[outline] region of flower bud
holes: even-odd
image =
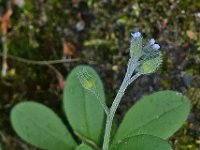
[[[84,88],[88,90],[93,91],[96,89],[96,83],[94,78],[84,69],[82,71],[77,74],[80,81],[80,82]]]
[[[162,62],[162,60],[161,56],[159,56],[157,57],[146,61],[142,64],[141,65],[139,68],[138,72],[140,72],[142,74],[147,74],[152,73],[159,67]]]
[[[161,47],[157,44],[155,44],[152,46],[154,50],[159,50],[160,48]]]
[[[155,43],[155,39],[150,39],[149,44],[150,45],[154,45]]]
[[[142,48],[142,37],[140,32],[134,32],[136,33],[131,33],[131,37],[132,35],[131,39],[130,52],[130,56],[133,57],[140,57],[141,56]]]

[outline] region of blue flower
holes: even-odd
[[[150,45],[154,45],[155,43],[155,39],[150,39],[149,43]]]
[[[131,35],[133,38],[137,38],[141,37],[141,33],[139,32],[134,32],[136,33],[131,33]]]
[[[152,49],[159,50],[160,48],[159,44],[155,44],[152,46],[154,48]]]

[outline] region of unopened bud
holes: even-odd
[[[143,63],[139,68],[139,72],[142,74],[147,74],[155,72],[158,67],[159,67],[162,62],[162,60],[161,56],[158,56],[158,57],[151,59]]]
[[[158,44],[154,44],[153,47],[153,49],[158,50],[160,49],[160,46]]]
[[[131,33],[131,37],[132,35],[131,39],[130,52],[130,56],[133,57],[131,56],[136,57],[140,57],[142,50],[142,46],[143,48],[142,43],[142,37],[140,32],[134,32],[136,33]]]
[[[77,74],[80,81],[83,87],[88,90],[93,91],[96,89],[96,83],[94,78],[87,72],[85,68],[83,68],[83,70]]]

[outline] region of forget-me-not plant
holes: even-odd
[[[106,104],[102,104],[103,107],[107,115],[105,132],[103,146],[103,150],[108,150],[109,145],[110,141],[110,137],[113,119],[116,111],[127,87],[140,76],[143,74],[148,74],[154,72],[159,66],[162,62],[162,58],[160,50],[159,52],[160,47],[157,43],[156,45],[154,39],[149,40],[149,41],[144,47],[143,44],[143,38],[140,32],[134,32],[136,33],[131,33],[130,56],[128,63],[127,70],[124,79],[116,96],[110,109],[105,108]],[[88,81],[88,77],[82,78],[85,77],[81,75],[82,74],[80,71],[80,76],[79,78],[81,83],[85,82],[86,84]],[[83,84],[82,84],[84,88],[89,89]],[[99,103],[102,103],[101,99]]]
[[[102,82],[95,70],[88,66],[81,65],[72,70],[67,79],[63,93],[63,107],[69,123],[72,128],[74,136],[72,136],[70,132],[57,115],[47,107],[37,102],[22,102],[18,104],[12,109],[11,116],[11,122],[14,129],[21,138],[27,142],[41,149],[56,150],[87,150],[101,150],[99,149],[108,150],[172,150],[171,146],[166,139],[167,139],[177,131],[186,119],[190,111],[190,101],[180,93],[168,90],[156,92],[148,96],[145,96],[130,108],[124,117],[118,128],[111,138],[111,131],[114,117],[117,109],[126,90],[129,85],[142,75],[153,73],[159,67],[162,62],[162,56],[160,50],[160,46],[156,43],[154,39],[150,39],[145,45],[142,36],[140,32],[136,32],[131,34],[130,55],[127,66],[127,71],[117,94],[110,108],[109,109],[105,102],[105,95]],[[80,140],[73,137],[77,136]]]

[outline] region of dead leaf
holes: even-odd
[[[79,32],[83,31],[85,28],[85,22],[83,20],[76,23],[76,30]]]
[[[164,19],[161,25],[161,30],[162,30],[166,29],[168,24],[168,20],[166,19]]]
[[[21,8],[22,7],[24,6],[25,2],[25,0],[12,0],[12,2],[16,5]]]
[[[12,9],[8,9],[6,13],[4,14],[6,15],[1,16],[0,20],[1,22],[1,29],[3,34],[6,35],[9,28],[11,28],[11,17],[13,12]]]
[[[72,43],[65,41],[63,43],[63,54],[66,56],[72,56],[73,55],[75,50],[75,47]]]
[[[6,77],[5,76],[7,75],[8,65],[6,61],[4,61],[2,67],[2,76]]]
[[[196,40],[196,33],[190,30],[189,29],[186,33],[189,38],[194,40],[195,38]]]
[[[65,85],[65,79],[63,75],[53,66],[49,64],[48,63],[48,67],[53,70],[56,75],[56,77],[58,81],[58,88],[61,90],[63,90]]]
[[[82,14],[79,12],[78,14],[77,12],[76,18],[79,20],[83,20]]]
[[[81,0],[72,0],[73,7],[77,7],[75,8],[79,7],[79,4]]]
[[[78,15],[76,16],[78,20],[78,22],[76,24],[76,30],[79,32],[83,31],[85,28],[85,21],[84,21],[81,13],[80,12],[76,14]]]

